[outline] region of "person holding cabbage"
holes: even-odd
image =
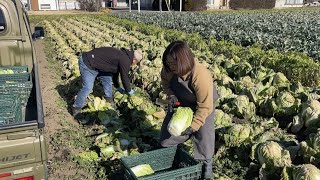
[[[176,104],[177,100],[180,104],[179,107],[189,107],[193,112],[192,120],[189,127],[186,128],[183,132],[178,134],[174,133],[170,133],[170,121],[175,114],[172,112],[168,111],[165,118],[161,129],[160,142],[163,147],[177,146],[177,145],[186,141],[190,138],[192,138],[194,149],[194,158],[203,163],[203,168],[202,179],[213,179],[212,164],[212,158],[214,154],[214,149],[215,135],[213,117],[214,119],[214,100],[217,96],[214,86],[212,76],[209,70],[204,66],[196,62],[193,54],[187,43],[181,41],[177,41],[171,43],[166,49],[163,55],[163,67],[161,73],[161,83],[165,93],[168,95],[171,104]],[[181,124],[183,127],[185,124]]]

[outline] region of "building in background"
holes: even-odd
[[[108,6],[106,7],[119,8],[128,8],[129,6],[129,0],[105,0],[105,2],[109,1]],[[150,10],[152,9],[152,6],[153,0],[140,0],[140,7],[141,9]],[[131,3],[133,9],[136,9],[138,5],[138,0],[131,0],[132,5]]]
[[[280,8],[295,7],[300,7],[304,6],[304,0],[276,0],[275,7],[276,8]]]
[[[79,7],[79,3],[75,0],[22,0],[22,2],[27,10],[39,11],[52,10],[71,10],[80,9]],[[29,4],[31,4],[30,9],[29,8]]]

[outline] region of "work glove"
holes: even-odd
[[[117,91],[118,91],[123,94],[124,92],[125,94],[125,90],[123,88],[119,87],[118,89],[117,87]]]
[[[173,107],[177,106],[178,104],[179,106],[178,102],[179,102],[177,97],[174,95],[170,95],[169,103],[168,110],[169,112],[173,112]]]
[[[182,136],[190,135],[195,132],[192,127],[188,127],[186,130],[181,133],[181,137]]]
[[[128,93],[129,95],[133,95],[135,92],[132,88]]]

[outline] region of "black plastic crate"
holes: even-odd
[[[196,180],[200,179],[202,170],[202,164],[193,159],[187,152],[180,148],[174,147],[170,147],[168,148],[164,148],[144,153],[125,157],[121,158],[122,166],[123,164],[125,172],[123,177],[128,180]],[[136,177],[131,170],[132,167],[142,164],[149,164],[155,172],[154,174],[141,177]]]
[[[0,82],[25,82],[30,80],[30,73],[28,71],[28,67],[26,66],[2,66],[1,68],[0,66],[0,70],[9,70],[7,69],[13,70],[14,74],[0,74]]]
[[[25,106],[27,103],[31,92],[32,86],[32,82],[28,81],[29,82],[25,82],[7,83],[0,83],[0,94],[9,95],[14,95],[16,94],[20,96],[21,100],[21,104]]]

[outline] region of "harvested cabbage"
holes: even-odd
[[[10,69],[5,70],[7,69],[2,69],[4,70],[0,70],[0,74],[14,74],[14,71]]]
[[[131,168],[132,172],[134,173],[136,177],[140,177],[148,175],[153,174],[155,173],[151,166],[148,164],[141,164],[143,165],[139,165]]]
[[[193,117],[193,112],[191,108],[187,107],[178,107],[174,114],[173,115],[168,125],[168,130],[171,135],[176,136],[180,136],[182,132],[186,130],[191,124]]]

